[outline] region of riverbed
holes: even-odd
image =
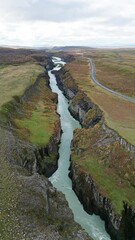
[[[58,87],[56,81],[55,75],[50,72],[52,71],[48,71],[48,74],[50,78],[50,86],[53,92],[54,92],[58,94],[58,98],[57,111],[60,116],[60,119],[62,131],[61,142],[59,148],[59,153],[58,168],[57,170],[49,179],[53,185],[55,187],[64,194],[68,202],[69,206],[72,210],[74,217],[75,221],[79,223],[94,240],[110,240],[110,238],[105,229],[105,226],[104,221],[101,220],[99,216],[94,215],[90,215],[85,212],[82,205],[79,201],[76,195],[72,189],[72,184],[71,180],[68,176],[70,163],[70,149],[71,141],[73,137],[73,132],[75,128],[81,128],[81,127],[78,121],[77,121],[73,118],[68,110],[68,101],[65,97],[62,92]],[[60,70],[60,69],[65,63],[59,58],[54,58],[52,59],[56,66],[53,70]]]

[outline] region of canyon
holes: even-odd
[[[53,53],[45,55],[27,52],[27,57],[22,58],[21,64],[26,64],[27,69],[27,62],[35,61],[41,66],[36,70],[40,72],[32,84],[27,87],[23,94],[13,96],[12,100],[5,104],[1,107],[0,118],[1,169],[0,176],[2,180],[1,203],[1,218],[2,226],[0,229],[0,233],[3,240],[20,239],[67,239],[73,239],[77,240],[82,239],[110,239],[104,228],[104,223],[99,219],[99,215],[105,222],[105,226],[112,239],[117,240],[135,240],[135,230],[134,185],[134,161],[135,147],[107,124],[104,114],[102,110],[79,85],[72,72],[67,66],[58,65],[59,71],[52,60]],[[57,81],[58,86],[66,98],[66,107],[74,118],[73,123],[74,134],[70,136],[70,140],[68,143],[68,152],[61,156],[60,153],[62,144],[62,138],[66,144],[68,132],[68,126],[66,125],[64,134],[61,122],[62,117],[57,109],[59,106],[59,96],[50,89],[50,81],[49,77]],[[87,213],[83,209],[78,208],[82,215],[86,214],[86,223],[88,220],[91,226],[85,226],[85,221],[80,221],[81,217],[76,217],[77,212],[71,211],[70,198],[67,193],[73,189]],[[63,61],[71,62],[75,62],[75,56],[64,53],[57,53],[58,57],[63,57]],[[71,161],[69,170],[67,165],[66,176],[63,167],[59,170],[60,161],[64,158]],[[65,185],[61,180],[59,171],[63,172],[65,180],[71,183]],[[18,72],[18,60],[17,55],[12,67]],[[95,218],[94,232],[90,229],[93,223],[92,217]],[[71,149],[71,157],[70,154],[70,142],[72,138]],[[78,201],[75,195],[72,200]],[[78,120],[77,126],[74,119]],[[71,179],[68,179],[68,172]],[[76,206],[81,204],[76,202]],[[83,229],[84,228],[89,234],[86,233]],[[64,192],[65,197],[60,191]],[[55,57],[56,61],[60,59]]]

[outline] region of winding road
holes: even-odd
[[[95,76],[95,73],[94,66],[93,62],[91,58],[88,59],[88,60],[90,64],[90,70],[91,68],[90,74],[92,81],[97,85],[103,89],[115,95],[124,99],[125,100],[130,102],[135,103],[135,99],[131,97],[129,97],[125,95],[115,91],[105,86],[98,82],[98,81]]]

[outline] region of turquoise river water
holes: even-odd
[[[90,215],[85,212],[82,205],[79,201],[76,195],[72,189],[72,183],[69,177],[68,177],[70,161],[70,147],[71,141],[73,137],[73,132],[75,128],[79,128],[81,127],[78,121],[77,121],[73,118],[68,110],[68,102],[62,92],[58,87],[56,81],[55,75],[50,72],[52,71],[48,71],[48,72],[50,79],[50,86],[53,92],[57,93],[58,95],[58,99],[57,112],[58,112],[60,116],[61,126],[63,132],[61,137],[61,141],[59,149],[59,153],[58,168],[57,170],[49,179],[55,188],[56,188],[63,193],[64,193],[69,205],[73,212],[75,221],[79,223],[91,237],[95,240],[110,240],[110,238],[105,229],[105,226],[104,221],[101,220],[99,216],[94,215]],[[59,70],[65,63],[59,58],[54,57],[53,59],[52,59],[56,66],[53,70]]]

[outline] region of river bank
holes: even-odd
[[[91,216],[84,211],[82,205],[81,205],[72,189],[72,183],[68,176],[70,163],[69,161],[70,159],[70,147],[71,141],[73,137],[73,132],[77,127],[78,129],[81,127],[79,123],[72,117],[68,109],[69,106],[68,101],[64,96],[61,91],[58,87],[57,85],[55,76],[50,72],[49,71],[50,81],[50,85],[52,89],[52,91],[58,94],[58,103],[57,110],[59,115],[60,115],[62,131],[63,133],[61,138],[61,142],[59,152],[58,168],[56,172],[54,173],[50,179],[52,183],[56,188],[64,193],[68,201],[69,205],[72,210],[74,214],[74,218],[89,234],[92,238],[96,240],[100,239],[105,240],[110,239],[108,235],[105,230],[103,221],[97,216],[93,215],[94,216]],[[57,72],[57,68],[54,68],[52,72],[58,74],[59,76],[59,72]],[[59,70],[59,65],[58,68]]]

